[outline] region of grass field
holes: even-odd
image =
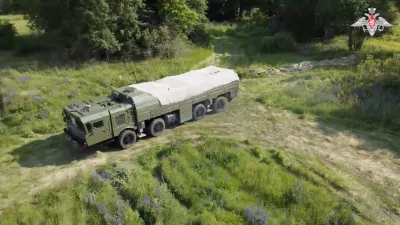
[[[211,29],[213,49],[194,48],[178,59],[166,60],[158,59],[135,63],[89,63],[81,65],[63,66],[34,57],[18,57],[9,52],[0,53],[2,89],[10,98],[6,117],[0,121],[0,197],[1,221],[5,224],[108,224],[157,224],[253,224],[253,220],[265,219],[267,224],[396,224],[400,219],[400,160],[398,132],[377,120],[367,118],[356,120],[358,114],[350,103],[332,104],[326,95],[335,83],[350,74],[359,74],[360,68],[325,68],[312,71],[266,75],[262,78],[242,80],[239,95],[224,113],[207,116],[203,121],[186,124],[165,132],[161,137],[141,140],[131,149],[124,151],[98,147],[85,152],[66,141],[60,132],[63,127],[60,108],[72,101],[109,93],[109,88],[158,78],[207,65],[217,65],[238,69],[278,67],[307,60],[314,60],[346,55],[344,38],[340,37],[328,43],[312,45],[308,54],[286,53],[265,55],[259,53],[240,36],[231,31],[236,26],[212,25]],[[395,32],[392,38],[369,39],[359,55],[373,54],[382,57],[400,51]],[[10,20],[18,22],[22,17],[14,16]],[[17,30],[27,31],[23,26]]]
[[[189,142],[178,141],[171,146],[163,146],[150,150],[136,160],[103,166],[96,172],[81,175],[68,181],[56,189],[44,192],[37,196],[34,205],[17,206],[4,212],[3,224],[27,223],[32,224],[51,224],[43,221],[50,221],[54,224],[256,224],[292,224],[334,224],[339,222],[343,224],[362,224],[356,213],[352,213],[352,206],[345,200],[330,192],[329,188],[324,187],[328,183],[322,179],[305,178],[301,172],[287,171],[291,161],[279,150],[261,148],[235,141],[202,138]],[[24,218],[20,218],[19,212],[25,212]],[[311,173],[317,178],[321,176]]]
[[[23,15],[0,15],[0,21],[8,21],[13,24],[14,24],[15,28],[16,28],[19,35],[24,35],[29,34],[33,31],[29,28],[28,24],[28,20],[25,19]]]

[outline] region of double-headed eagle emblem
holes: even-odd
[[[362,27],[364,32],[367,30],[372,37],[378,29],[378,31],[383,31],[385,27],[392,27],[393,25],[387,22],[384,18],[380,17],[378,19],[379,13],[375,14],[376,8],[368,8],[368,10],[370,14],[364,13],[365,17],[360,18],[357,22],[351,25],[353,27]]]

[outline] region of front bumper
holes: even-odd
[[[80,138],[75,135],[66,128],[64,128],[64,132],[65,136],[68,140],[77,144],[81,146],[81,147],[85,147],[86,148],[88,146],[86,142]]]

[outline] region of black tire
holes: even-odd
[[[124,130],[123,133],[122,131],[118,137],[117,142],[120,147],[120,148],[125,149],[129,148],[135,144],[137,140],[137,135],[135,131],[131,130]]]
[[[164,119],[160,118],[157,118],[150,123],[149,128],[147,134],[153,137],[155,137],[160,136],[163,131],[165,130],[166,126]]]
[[[227,103],[227,99],[224,97],[219,97],[213,102],[212,107],[212,111],[216,113],[219,113],[224,111],[225,109],[225,107]]]
[[[193,119],[194,121],[198,121],[202,119],[203,119],[207,112],[207,110],[205,106],[203,105],[205,104],[199,104],[195,106],[193,110]]]

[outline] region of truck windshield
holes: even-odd
[[[85,132],[85,128],[83,124],[80,119],[76,119],[77,127],[83,132]]]
[[[86,133],[85,127],[84,126],[80,119],[78,118],[71,117],[71,121],[73,125],[74,126],[76,127],[81,131],[85,133]]]

